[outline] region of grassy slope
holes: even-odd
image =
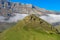
[[[25,20],[25,18],[23,22],[23,20],[18,23],[18,24],[11,28],[2,33],[0,37],[0,40],[59,40],[59,36],[56,34],[49,34],[44,31],[44,30],[48,31],[46,30],[50,31],[47,29],[43,29],[45,28],[41,25],[41,26],[37,23],[39,22],[29,21],[27,24],[28,19],[26,22]],[[39,28],[42,26],[43,28]],[[49,24],[48,27],[50,27]],[[34,23],[34,24],[33,25],[33,23]],[[43,22],[43,24],[44,24],[44,23]],[[46,24],[46,23],[45,22],[45,24]],[[41,32],[41,30],[42,30],[42,31]]]

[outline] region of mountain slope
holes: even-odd
[[[7,30],[1,34],[0,39],[3,40],[60,40],[57,38],[59,38],[57,34],[50,34],[48,33],[55,32],[55,29],[52,29],[51,31],[51,25],[46,22],[43,20],[39,18],[32,14],[32,15],[25,17],[26,18],[22,20],[18,23],[16,23],[18,24],[13,27]]]

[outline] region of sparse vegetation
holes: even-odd
[[[0,22],[0,33],[1,33],[5,30],[9,28],[14,26],[16,23],[10,23]]]

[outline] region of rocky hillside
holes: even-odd
[[[27,14],[32,14],[30,13],[34,14],[38,14],[42,15],[49,14],[53,14],[57,13],[53,11],[49,11],[47,10],[42,8],[38,8],[38,7],[31,4],[25,4],[17,2],[10,2],[7,0],[0,0],[0,8],[1,12],[0,10],[0,15],[7,16],[12,15],[14,13]]]
[[[15,27],[10,28],[2,33],[0,37],[1,40],[59,40],[59,37],[56,33],[56,29],[54,28],[49,24],[43,20],[33,14],[30,15],[26,17],[22,20],[17,23],[17,25],[13,26]]]
[[[59,18],[60,18],[60,15],[59,16],[58,15],[56,16],[56,14],[59,14],[59,12],[55,12],[55,11],[50,11],[43,8],[40,8],[31,4],[23,4],[23,3],[19,3],[19,2],[11,2],[9,0],[0,0],[0,23],[2,23],[0,24],[1,26],[0,26],[0,30],[1,30],[1,28],[5,29],[4,27],[6,26],[10,26],[10,24],[12,24],[12,23],[17,23],[20,20],[27,16],[27,15],[33,14],[41,18],[41,19],[45,20],[47,22],[55,26],[55,25],[60,25],[60,19]],[[8,25],[5,25],[8,24]],[[50,14],[52,14],[50,15]],[[52,16],[51,16],[52,15]],[[54,17],[53,16],[54,16]],[[56,17],[55,16],[56,16]],[[54,20],[54,21],[53,21]],[[2,25],[1,24],[2,24]],[[2,27],[3,26],[3,27]],[[6,28],[7,28],[7,27]]]

